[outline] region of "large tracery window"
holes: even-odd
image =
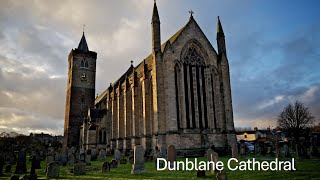
[[[206,64],[203,54],[198,44],[190,42],[182,51],[181,59],[176,61],[176,65],[174,71],[175,84],[176,88],[175,91],[176,97],[177,119],[178,128],[181,129],[182,128],[193,129],[197,128],[201,129],[205,129],[209,128],[209,114],[213,114],[212,118],[214,118],[214,124],[210,125],[211,127],[215,125],[216,118],[215,117],[216,112],[211,112],[212,110],[215,111],[214,101],[214,79],[212,78],[213,70],[211,66]],[[210,91],[207,89],[212,89]]]

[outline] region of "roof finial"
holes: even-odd
[[[194,13],[191,9],[189,12],[190,13],[190,17],[192,17]]]
[[[85,28],[85,24],[83,24],[83,33],[84,35]]]
[[[131,65],[132,67],[133,65],[133,60],[130,61]]]

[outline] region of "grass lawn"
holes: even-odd
[[[196,171],[171,171],[167,170],[163,171],[157,171],[154,165],[154,162],[146,162],[145,167],[146,173],[139,175],[131,175],[131,164],[119,165],[118,168],[114,168],[109,172],[101,173],[101,167],[104,161],[93,161],[91,166],[87,166],[87,171],[86,175],[79,176],[75,176],[68,171],[72,166],[61,167],[60,172],[60,179],[216,179],[215,175],[211,175],[209,171],[206,172],[206,178],[196,178]],[[219,161],[220,160],[224,162],[225,166],[224,170],[227,174],[229,180],[238,179],[270,179],[274,180],[279,179],[304,179],[320,179],[320,160],[298,160],[295,165],[297,170],[289,172],[285,171],[232,171],[228,170],[227,166],[227,162],[230,157],[220,157]],[[41,162],[42,169],[35,170],[39,179],[46,179],[44,171],[45,167],[45,162]],[[0,179],[10,179],[11,173],[5,173]],[[205,161],[207,158],[200,157],[197,161]],[[29,172],[31,164],[28,160],[27,168]],[[256,158],[267,158],[269,157],[263,156],[256,156]],[[108,157],[105,161],[110,161],[112,157]],[[16,169],[13,165],[12,172]],[[181,158],[177,160],[179,161],[185,160]],[[98,170],[93,170],[95,166]],[[240,160],[246,160],[244,157]],[[24,175],[20,175],[20,179],[21,177]],[[189,158],[190,160],[194,158]]]

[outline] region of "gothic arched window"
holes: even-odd
[[[81,66],[79,67],[84,67],[84,62],[85,61],[81,60]]]
[[[88,68],[88,63],[89,62],[85,61],[85,67]]]

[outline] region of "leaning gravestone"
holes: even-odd
[[[102,172],[109,172],[110,170],[110,163],[108,162],[104,162],[102,166]]]
[[[121,159],[121,153],[117,148],[114,153],[114,157],[116,161],[117,159],[118,163]]]
[[[134,164],[132,166],[131,174],[137,174],[144,173],[145,171],[145,165],[144,156],[145,152],[143,146],[139,145],[135,145],[137,146],[134,146]]]
[[[47,166],[46,177],[49,178],[59,178],[60,170],[60,163],[58,162],[54,162],[56,161],[49,163]]]
[[[73,170],[74,175],[85,175],[86,173],[86,167],[85,163],[79,162],[75,164],[74,167],[74,172]]]
[[[177,158],[175,146],[171,144],[171,145],[168,146],[168,156],[167,160],[168,158],[170,168],[172,168],[174,164],[174,161],[176,161],[176,156]]]
[[[26,155],[24,151],[20,151],[18,155],[18,158],[16,167],[15,174],[25,174],[27,172],[26,165]]]
[[[106,156],[106,151],[103,149],[102,148],[99,152],[99,158],[98,156],[99,160],[104,160]]]
[[[217,154],[214,150],[210,149],[207,151],[207,157],[209,162],[211,162],[211,161],[215,163],[213,164],[216,164],[218,160],[218,152]],[[212,175],[213,173],[214,175],[215,171],[214,165],[211,165],[209,168]]]

